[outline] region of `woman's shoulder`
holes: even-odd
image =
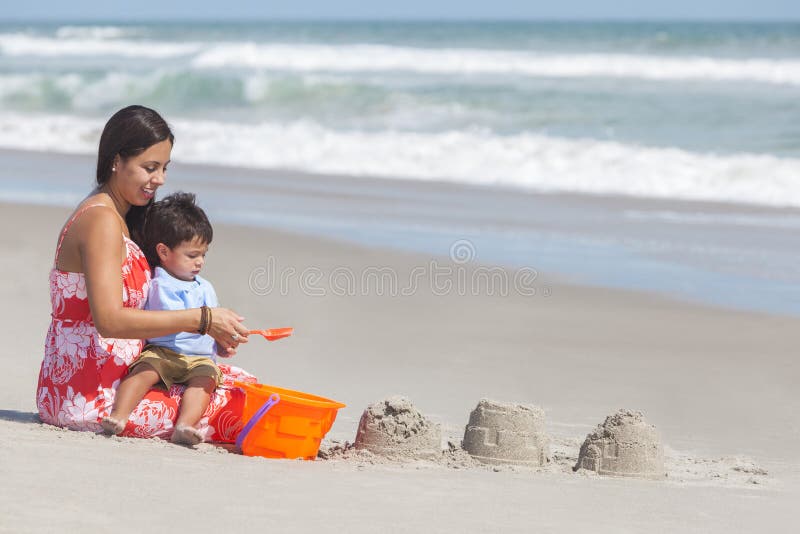
[[[84,234],[94,233],[104,235],[115,236],[118,240],[120,235],[125,235],[124,227],[121,223],[123,220],[113,205],[109,205],[100,195],[93,195],[88,197],[80,203],[70,217],[68,224],[72,224],[75,233]]]
[[[124,226],[119,215],[113,205],[108,205],[108,199],[104,202],[101,195],[91,195],[80,203],[69,217],[60,232],[56,250],[55,264],[58,269],[70,272],[83,272],[84,255],[88,253],[92,257],[103,257],[106,251],[110,254],[118,254],[121,249],[120,244],[123,244]]]

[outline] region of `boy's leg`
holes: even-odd
[[[132,411],[150,389],[161,380],[160,376],[153,367],[146,363],[141,363],[123,380],[116,392],[114,405],[110,414],[101,423],[106,432],[117,434],[122,432]]]
[[[194,445],[202,441],[203,436],[195,427],[210,403],[211,396],[216,388],[217,384],[215,379],[207,376],[196,376],[186,382],[186,388],[182,396],[179,414],[173,435],[173,442]]]

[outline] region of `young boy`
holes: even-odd
[[[216,344],[210,335],[183,332],[147,340],[147,344],[138,359],[130,366],[128,375],[117,390],[114,405],[110,415],[102,419],[101,424],[106,433],[117,434],[122,432],[132,411],[150,389],[156,385],[168,389],[175,383],[186,385],[172,438],[172,442],[194,446],[204,439],[196,426],[209,404],[211,396],[223,378],[216,364]],[[195,204],[195,195],[186,193],[175,193],[152,205],[148,212],[143,237],[145,254],[154,272],[145,309],[154,310],[172,310],[219,306],[212,284],[199,276],[208,247],[212,240],[213,230],[203,210]],[[204,308],[202,317],[207,318],[205,332],[210,325],[210,310]]]

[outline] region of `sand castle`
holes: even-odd
[[[545,430],[545,415],[542,409],[533,405],[503,403],[483,398],[471,413],[462,442],[462,449],[473,459],[486,464],[507,464],[540,467],[550,462],[550,439]],[[642,413],[623,409],[609,416],[588,435],[580,449],[578,460],[573,470],[585,469],[604,475],[658,479],[666,477],[663,447],[655,427],[645,421]],[[440,425],[433,423],[417,410],[409,399],[401,396],[393,396],[369,405],[361,416],[354,444],[355,449],[366,450],[382,457],[404,459],[438,459],[442,457]]]
[[[663,447],[660,442],[660,438],[654,426],[647,423],[644,419],[642,413],[628,410],[621,410],[615,414],[607,417],[602,425],[598,425],[596,429],[588,435],[580,449],[579,458],[574,470],[587,469],[602,475],[606,475],[660,479],[666,476]]]
[[[435,458],[441,456],[441,427],[433,423],[417,410],[409,399],[399,396],[394,396],[370,405],[363,413],[359,423],[355,443],[356,449],[365,449],[377,455],[410,458]]]
[[[470,418],[465,430],[462,446],[472,457],[484,463],[493,464],[514,464],[534,466],[544,465],[549,460],[549,439],[544,428],[545,417],[543,410],[533,405],[507,404],[486,399],[482,399],[471,413]]]

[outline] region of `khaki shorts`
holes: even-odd
[[[202,356],[186,356],[167,348],[155,345],[146,345],[140,355],[129,367],[129,374],[138,364],[146,363],[155,369],[161,379],[161,383],[156,385],[163,387],[168,390],[175,383],[182,384],[187,382],[192,378],[202,376],[209,377],[215,380],[217,386],[221,386],[223,378],[221,372],[212,359]]]

